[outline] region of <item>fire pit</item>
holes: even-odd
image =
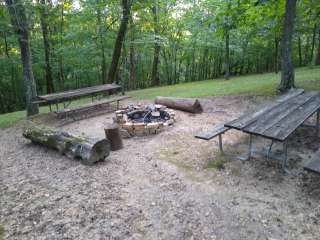
[[[175,120],[175,114],[173,110],[169,109],[162,105],[155,105],[139,106],[141,105],[133,106],[132,105],[126,108],[116,111],[116,116],[115,121],[120,126],[122,137],[142,136],[156,134],[163,130],[166,127],[173,124]]]

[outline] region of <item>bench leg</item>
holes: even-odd
[[[316,135],[318,138],[319,134],[320,122],[320,110],[317,111],[316,122]]]
[[[220,134],[219,137],[219,149],[221,154],[224,154],[223,147],[222,138],[222,134]]]

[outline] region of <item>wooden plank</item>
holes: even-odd
[[[264,114],[280,104],[287,101],[292,98],[296,97],[303,93],[305,91],[302,89],[291,89],[293,90],[289,90],[287,94],[281,96],[269,103],[264,105],[257,108],[258,110],[252,111],[251,113],[247,113],[234,120],[229,122],[224,125],[227,127],[234,128],[240,130],[241,130],[247,126],[255,121]]]
[[[283,141],[287,139],[299,126],[320,108],[320,94],[319,92],[316,96],[309,101],[300,106],[300,107],[284,118],[275,125],[270,128],[263,133],[263,136],[271,138],[279,141]]]
[[[230,129],[231,128],[226,127],[222,124],[206,131],[204,131],[196,135],[195,134],[195,138],[203,139],[204,140],[209,140],[219,135],[224,133]]]
[[[310,171],[320,174],[320,156],[319,152],[320,151],[316,152],[315,157],[310,161],[312,162],[307,163],[304,167],[304,169]]]
[[[282,103],[275,107],[271,110],[262,115],[261,117],[251,124],[244,128],[244,131],[258,134],[263,135],[264,132],[270,128],[289,115],[297,109],[317,95],[318,95],[318,92],[309,92],[300,95],[292,99]]]
[[[101,85],[90,87],[73,90],[57,93],[39,96],[37,97],[40,99],[47,100],[45,101],[51,102],[67,100],[77,97],[89,95],[97,93],[105,92],[118,89],[122,89],[120,88],[122,87],[116,84],[104,84],[106,85]]]

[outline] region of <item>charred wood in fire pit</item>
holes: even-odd
[[[166,106],[170,108],[184,111],[194,113],[201,113],[203,110],[201,105],[198,99],[187,99],[181,98],[163,97],[158,97],[154,100],[156,104],[160,104]]]

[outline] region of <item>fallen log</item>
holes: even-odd
[[[105,128],[105,132],[106,138],[110,141],[111,149],[112,151],[116,151],[122,149],[123,147],[122,136],[121,138],[120,130],[118,124],[114,123],[109,125]]]
[[[192,113],[201,113],[203,110],[201,105],[198,99],[187,99],[181,98],[163,97],[156,97],[155,102],[155,104],[158,104],[166,106],[170,108],[184,111]]]
[[[52,149],[58,150],[60,153],[73,158],[80,159],[83,164],[87,165],[91,165],[98,161],[103,160],[109,155],[110,151],[110,142],[106,139],[98,140],[75,136],[71,135],[68,133],[57,130],[44,126],[31,126],[26,129],[23,133],[24,137],[31,140],[33,143],[37,143]]]

